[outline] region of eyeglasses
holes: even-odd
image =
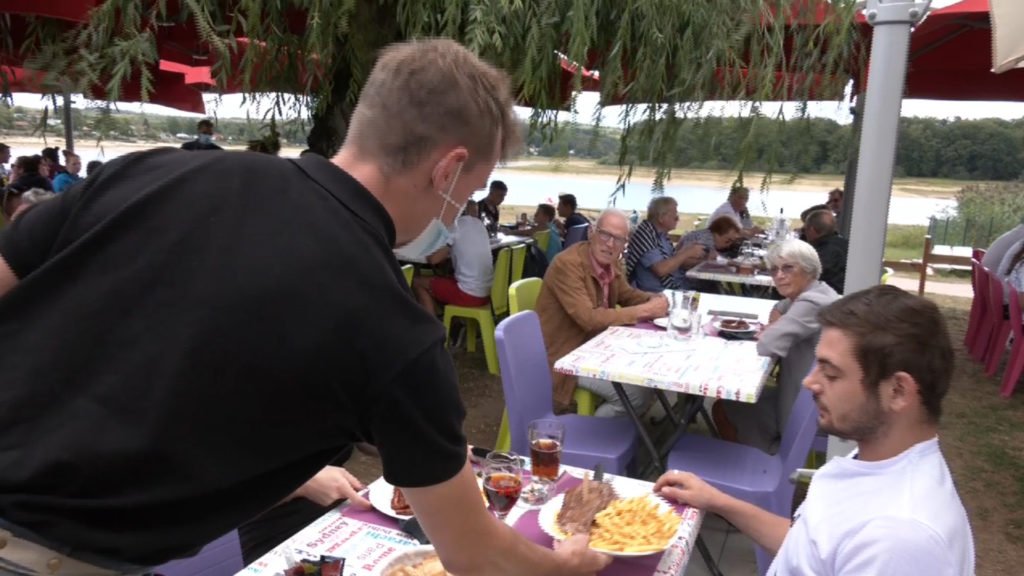
[[[604,242],[605,244],[612,243],[617,247],[624,247],[629,239],[611,233],[601,228],[595,228],[596,232],[600,241]]]
[[[785,264],[778,267],[773,267],[769,268],[769,272],[771,276],[776,276],[782,274],[788,276],[792,275],[797,269],[796,265],[790,264]]]

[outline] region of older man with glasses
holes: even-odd
[[[597,221],[588,241],[578,243],[564,250],[548,267],[536,306],[548,352],[548,360],[551,365],[560,358],[609,327],[662,317],[667,314],[668,302],[664,296],[645,292],[632,288],[625,279],[620,262],[629,234],[629,225],[626,216],[617,210],[605,210]],[[576,385],[591,391],[605,400],[595,415],[609,417],[624,414],[625,409],[610,382],[553,373],[555,412],[571,412],[574,392]],[[624,385],[631,404],[642,414],[649,405],[652,397],[650,389]]]

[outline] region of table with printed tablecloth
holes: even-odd
[[[282,574],[286,568],[304,558],[316,559],[323,555],[346,558],[343,576],[382,576],[389,562],[400,553],[420,544],[399,529],[398,521],[375,510],[361,510],[344,504],[329,512],[240,572],[235,576],[270,576]],[[683,520],[676,537],[665,552],[640,557],[617,558],[601,574],[605,576],[676,576],[685,572],[705,514],[694,508],[675,504],[674,508]],[[539,512],[517,505],[505,521],[528,540],[550,549],[554,541],[540,528],[537,518]],[[562,493],[579,484],[586,471],[563,465],[563,473],[555,485],[555,493]],[[653,490],[653,483],[618,476],[606,475],[616,487],[621,486],[631,493]],[[381,478],[367,487],[370,491],[388,487]],[[528,468],[524,473],[524,482],[528,481]]]
[[[753,274],[742,274],[737,271],[737,266],[733,264],[708,261],[697,265],[687,271],[686,276],[688,280],[711,282],[717,283],[728,292],[737,293],[743,293],[760,297],[769,297],[774,287],[774,280],[766,271],[759,271]]]
[[[729,340],[703,335],[704,329],[695,330],[692,337],[681,339],[648,325],[644,327],[611,327],[555,362],[554,370],[566,374],[611,381],[625,408],[632,419],[657,469],[664,470],[664,460],[672,446],[685,431],[688,424],[703,408],[703,399],[709,397],[752,403],[756,402],[775,363],[774,359],[758,355],[755,340]],[[659,449],[642,423],[641,417],[628,401],[622,383],[653,388],[676,430]],[[739,314],[756,316],[759,322],[766,323],[774,303],[768,300],[701,293],[698,308],[701,318],[710,323],[715,315]],[[664,391],[687,394],[688,406],[682,418],[676,418]]]

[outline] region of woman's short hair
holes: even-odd
[[[677,201],[673,198],[669,196],[659,196],[652,199],[649,203],[647,211],[647,220],[653,222],[665,215],[667,213],[674,207],[678,206]]]
[[[713,234],[720,236],[724,235],[730,232],[740,232],[741,229],[738,223],[730,216],[721,216],[712,221],[708,228]]]
[[[770,247],[766,255],[766,261],[769,267],[774,267],[779,265],[783,262],[791,263],[797,265],[812,278],[816,280],[820,278],[821,270],[821,262],[816,250],[809,243],[796,239],[786,239]]]
[[[21,194],[21,205],[32,205],[40,203],[44,201],[52,199],[56,197],[56,193],[39,188],[32,188]]]

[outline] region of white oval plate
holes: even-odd
[[[669,320],[666,316],[661,318],[656,318],[652,320],[652,323],[659,327],[667,329],[668,327],[668,322]]]
[[[391,571],[404,567],[410,567],[416,565],[430,557],[436,555],[436,551],[434,547],[430,545],[409,548],[399,553],[395,556],[386,564],[381,573],[384,576],[389,576]]]
[[[721,320],[715,320],[712,324],[716,331],[740,334],[746,334],[754,332],[758,330],[760,326],[759,322],[752,320],[745,320],[750,326],[746,329],[741,330],[737,329],[723,328],[721,325]]]
[[[399,520],[404,520],[412,518],[412,515],[404,515],[398,514],[391,508],[391,502],[394,492],[394,487],[382,479],[369,492],[367,498],[375,509],[386,515]],[[488,505],[483,489],[482,479],[477,478],[477,485],[485,506]]]
[[[379,485],[374,487],[369,492],[368,499],[375,509],[386,515],[401,520],[411,519],[413,515],[404,515],[396,513],[391,506],[391,501],[394,494],[394,487],[388,483],[381,481]]]
[[[560,541],[567,536],[557,525],[557,516],[562,506],[565,494],[559,494],[547,502],[540,510],[538,516],[538,524],[543,531],[554,539]],[[621,498],[629,498],[643,495],[652,499],[663,510],[674,510],[672,506],[662,498],[652,493],[644,491],[638,493],[634,490],[624,490],[616,486],[616,493]],[[662,553],[675,541],[676,537],[672,537],[664,547],[658,550],[642,552],[628,552],[612,551],[596,548],[591,549],[615,557],[639,557]]]

